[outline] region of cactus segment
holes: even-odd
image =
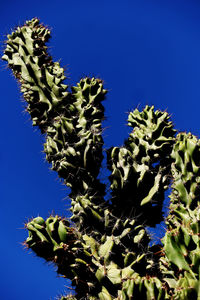
[[[117,210],[120,206],[120,212],[128,210],[130,215],[130,207],[134,204],[135,210],[131,211],[135,214],[141,215],[141,221],[145,221],[148,225],[153,226],[162,220],[162,204],[164,197],[164,192],[168,187],[170,182],[169,178],[171,157],[170,156],[175,139],[174,135],[176,131],[173,129],[173,125],[167,112],[154,111],[154,107],[146,106],[141,113],[136,109],[130,113],[128,119],[128,125],[134,128],[129,137],[125,142],[125,146],[112,148],[107,151],[107,164],[112,173],[110,177],[112,193],[112,201]],[[120,202],[123,198],[123,203]]]
[[[61,219],[60,217],[56,216],[55,217],[51,216],[45,221],[44,220],[44,219],[40,217],[34,218],[32,221],[28,222],[26,226],[29,231],[29,236],[26,242],[28,246],[29,247],[34,249],[35,252],[38,251],[33,248],[35,247],[45,245],[43,246],[47,247],[51,245],[51,246],[55,250],[62,246],[63,242],[67,241],[68,235],[68,229],[71,231],[68,226],[69,226],[69,222],[65,219]]]
[[[199,285],[199,266],[200,260],[199,237],[200,230],[199,219],[200,212],[199,211],[199,172],[200,158],[199,154],[200,148],[200,143],[198,139],[190,133],[181,133],[177,135],[177,141],[173,148],[173,150],[171,155],[174,161],[172,164],[172,170],[173,180],[170,209],[166,222],[168,229],[162,241],[165,255],[161,261],[161,267],[166,274],[165,281],[170,283],[172,273],[175,283],[177,284],[172,284],[172,288],[174,288],[174,299],[190,299],[190,297],[196,299],[200,296]],[[174,271],[169,272],[170,269]]]
[[[35,18],[30,21],[27,21],[23,27],[17,27],[16,31],[7,36],[7,45],[2,58],[7,61],[10,68],[12,69],[15,76],[18,80],[21,86],[21,92],[23,93],[24,97],[28,104],[27,109],[31,116],[32,117],[33,125],[38,125],[43,132],[49,121],[48,119],[53,117],[54,114],[62,104],[66,105],[66,99],[68,95],[67,89],[67,85],[63,84],[63,80],[65,79],[64,73],[64,69],[60,67],[58,62],[53,63],[51,58],[47,53],[47,48],[45,44],[50,37],[50,30],[39,23],[39,19]]]
[[[55,118],[51,125],[47,129],[47,138],[44,146],[44,150],[46,154],[46,158],[48,162],[52,163],[52,169],[58,172],[59,176],[65,179],[65,183],[70,187],[75,189],[79,188],[81,194],[85,194],[85,190],[91,189],[95,177],[98,175],[103,157],[102,150],[103,140],[101,134],[101,122],[104,117],[103,108],[100,102],[104,100],[106,91],[103,88],[102,81],[94,78],[81,79],[77,86],[72,88],[71,101],[71,106],[73,105],[71,116],[67,118],[67,113],[69,116],[69,111],[66,112],[66,116],[62,115]],[[81,181],[84,176],[85,182]]]

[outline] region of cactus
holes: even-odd
[[[38,126],[45,138],[44,150],[46,157],[52,168],[70,189],[71,209],[71,219],[52,215],[45,220],[41,217],[34,218],[27,223],[28,237],[25,243],[27,247],[46,260],[54,263],[57,267],[57,272],[70,280],[75,288],[75,295],[64,295],[59,299],[88,299],[92,300],[127,299],[176,299],[200,299],[200,242],[199,238],[200,232],[200,142],[193,134],[177,133],[168,113],[157,110],[147,105],[141,112],[136,109],[128,115],[128,125],[133,129],[121,147],[113,147],[107,150],[107,166],[110,171],[109,175],[111,198],[105,201],[106,187],[99,179],[100,170],[103,157],[102,121],[104,117],[104,108],[102,104],[106,94],[102,80],[94,78],[84,78],[68,92],[68,87],[64,82],[65,78],[63,69],[58,62],[53,62],[47,51],[46,43],[51,35],[49,29],[40,23],[38,19],[34,18],[15,30],[7,39],[3,57],[19,82],[25,100],[27,104],[26,108],[32,119],[33,126]],[[165,220],[166,232],[160,244],[151,244],[151,237],[147,229],[148,225],[154,227],[163,220],[162,210],[165,192],[171,189],[169,213]]]

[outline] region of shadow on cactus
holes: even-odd
[[[117,299],[200,299],[199,269],[200,261],[200,205],[199,201],[200,187],[200,142],[193,134],[176,133],[167,111],[163,112],[147,106],[140,112],[137,108],[128,115],[128,125],[133,128],[123,147],[113,147],[107,150],[107,166],[111,173],[110,178],[111,199],[105,201],[105,185],[98,180],[103,156],[102,122],[104,118],[104,109],[102,105],[106,92],[100,79],[92,78],[84,78],[68,92],[68,87],[63,82],[65,78],[63,68],[48,55],[46,44],[50,36],[50,31],[35,18],[15,30],[12,34],[8,35],[3,57],[19,82],[29,112],[34,126],[38,126],[45,137],[44,151],[47,160],[70,189],[71,207],[72,216],[70,221],[58,216],[51,216],[45,220],[41,217],[34,218],[26,225],[29,235],[25,244],[39,256],[56,264],[58,273],[71,280],[76,292],[75,296],[65,295],[60,299],[98,299],[102,300]],[[150,246],[151,237],[147,233],[147,226],[154,227],[163,220],[162,207],[165,191],[171,186],[170,204],[169,213],[165,221],[167,229],[160,245]]]

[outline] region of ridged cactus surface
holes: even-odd
[[[64,295],[59,299],[91,299],[95,300],[128,299],[145,299],[149,300],[174,299],[200,299],[200,169],[200,142],[194,135],[176,132],[167,112],[157,110],[147,105],[142,112],[136,109],[128,115],[128,125],[133,129],[122,147],[113,147],[107,150],[107,166],[110,171],[109,177],[111,194],[110,200],[105,200],[105,184],[99,181],[99,177],[103,154],[102,122],[104,118],[104,108],[102,104],[106,94],[102,80],[94,78],[84,78],[69,90],[64,81],[64,71],[58,62],[53,62],[47,51],[46,43],[51,35],[49,29],[40,23],[38,19],[34,18],[15,30],[7,39],[3,57],[19,82],[30,115],[34,126],[38,126],[45,138],[44,150],[46,157],[52,168],[70,189],[71,209],[71,219],[52,215],[45,220],[41,217],[34,218],[25,225],[28,230],[28,237],[25,244],[39,256],[56,264],[58,273],[71,280],[75,290],[75,295]],[[155,226],[163,220],[162,210],[165,193],[167,189],[171,189],[169,213],[165,220],[166,232],[161,243],[152,246],[151,237],[148,233],[147,226]]]

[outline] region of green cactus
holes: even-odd
[[[25,244],[39,256],[57,265],[57,272],[70,280],[75,288],[76,295],[64,295],[59,299],[89,299],[94,300],[125,299],[145,299],[149,300],[174,299],[200,299],[200,187],[200,142],[194,135],[176,132],[168,114],[148,106],[141,112],[136,109],[128,115],[128,123],[133,129],[122,147],[113,147],[107,150],[107,166],[111,173],[109,177],[111,193],[109,201],[105,199],[105,185],[98,179],[103,158],[103,141],[101,124],[104,118],[104,109],[102,105],[106,93],[102,80],[93,78],[84,78],[68,92],[63,68],[48,55],[46,44],[50,36],[50,31],[35,18],[15,30],[8,38],[3,57],[18,80],[34,126],[38,126],[45,137],[44,151],[47,160],[70,189],[71,207],[71,219],[51,215],[45,220],[41,217],[37,217],[25,224],[29,234]],[[166,231],[161,244],[151,245],[151,237],[148,233],[147,226],[155,226],[163,220],[162,207],[166,189],[171,189],[169,213],[165,220]]]

